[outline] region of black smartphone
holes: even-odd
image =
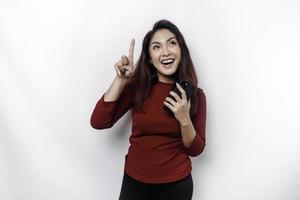
[[[196,89],[196,87],[187,81],[183,80],[182,79],[179,83],[180,85],[185,91],[187,98],[187,100],[191,99],[192,95],[193,97],[194,92]],[[175,84],[175,89],[174,87],[173,91],[178,94],[180,98],[182,98],[181,93]],[[173,112],[165,105],[163,105],[163,109],[170,114],[173,115]],[[171,95],[168,96],[173,99],[175,101],[177,100]]]

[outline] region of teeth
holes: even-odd
[[[166,64],[169,64],[175,60],[173,59],[166,59],[168,60],[164,60],[160,63]]]

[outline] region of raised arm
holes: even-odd
[[[90,123],[91,126],[96,129],[103,129],[112,127],[116,121],[123,116],[126,112],[132,105],[131,100],[132,94],[134,91],[127,87],[128,80],[132,77],[134,70],[133,56],[134,46],[134,39],[132,39],[129,50],[129,56],[122,56],[120,60],[115,64],[115,67],[117,74],[114,79],[107,91],[105,92],[97,103],[95,107],[91,116]]]

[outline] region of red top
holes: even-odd
[[[205,132],[206,110],[206,98],[202,89],[197,88],[197,93],[200,97],[200,110],[192,120],[196,132],[196,136],[191,146],[187,149],[182,142],[180,125],[176,118],[167,114],[163,109],[163,101],[168,96],[173,84],[159,82],[152,86],[151,92],[144,102],[143,107],[145,113],[131,109],[132,121],[132,132],[129,139],[130,144],[127,155],[125,157],[125,164],[124,166],[126,173],[135,179],[147,183],[164,183],[176,181],[188,175],[192,171],[191,161],[189,156],[197,156],[202,152],[205,146]],[[107,102],[104,101],[104,93],[97,103],[92,114],[90,123],[93,128],[98,129],[104,129],[112,127],[133,105],[131,102],[133,92],[124,93],[124,89],[118,100]]]

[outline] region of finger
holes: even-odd
[[[171,95],[175,98],[178,103],[181,99],[178,94],[172,91],[171,90],[170,95]]]
[[[191,103],[191,99],[190,98],[187,102],[187,104],[190,108]]]
[[[174,108],[177,102],[170,98],[171,97],[166,97],[165,101],[169,102]]]
[[[118,68],[122,74],[126,71],[123,65],[122,66],[122,62],[120,59],[120,62],[119,60],[117,64]]]
[[[187,99],[185,91],[180,85],[180,83],[179,85],[176,81],[176,85],[180,92],[181,92],[182,100],[186,100],[187,102]]]
[[[123,55],[121,59],[122,64],[124,65],[128,65],[129,63],[127,56]]]
[[[126,71],[131,71],[132,69],[133,68],[128,65],[124,65],[126,66],[122,66],[124,67]]]
[[[122,74],[126,73],[126,71],[123,66],[122,68],[121,66],[120,71]]]
[[[135,41],[134,37],[131,41],[130,45],[128,59],[129,57],[129,65],[133,65],[133,59],[134,49]]]
[[[174,109],[171,104],[165,101],[163,102],[165,106],[166,105],[174,114]]]
[[[119,77],[121,76],[121,72],[120,72],[117,62],[114,66]]]
[[[118,67],[122,67],[123,66],[122,61],[123,60],[119,60],[117,63]]]

